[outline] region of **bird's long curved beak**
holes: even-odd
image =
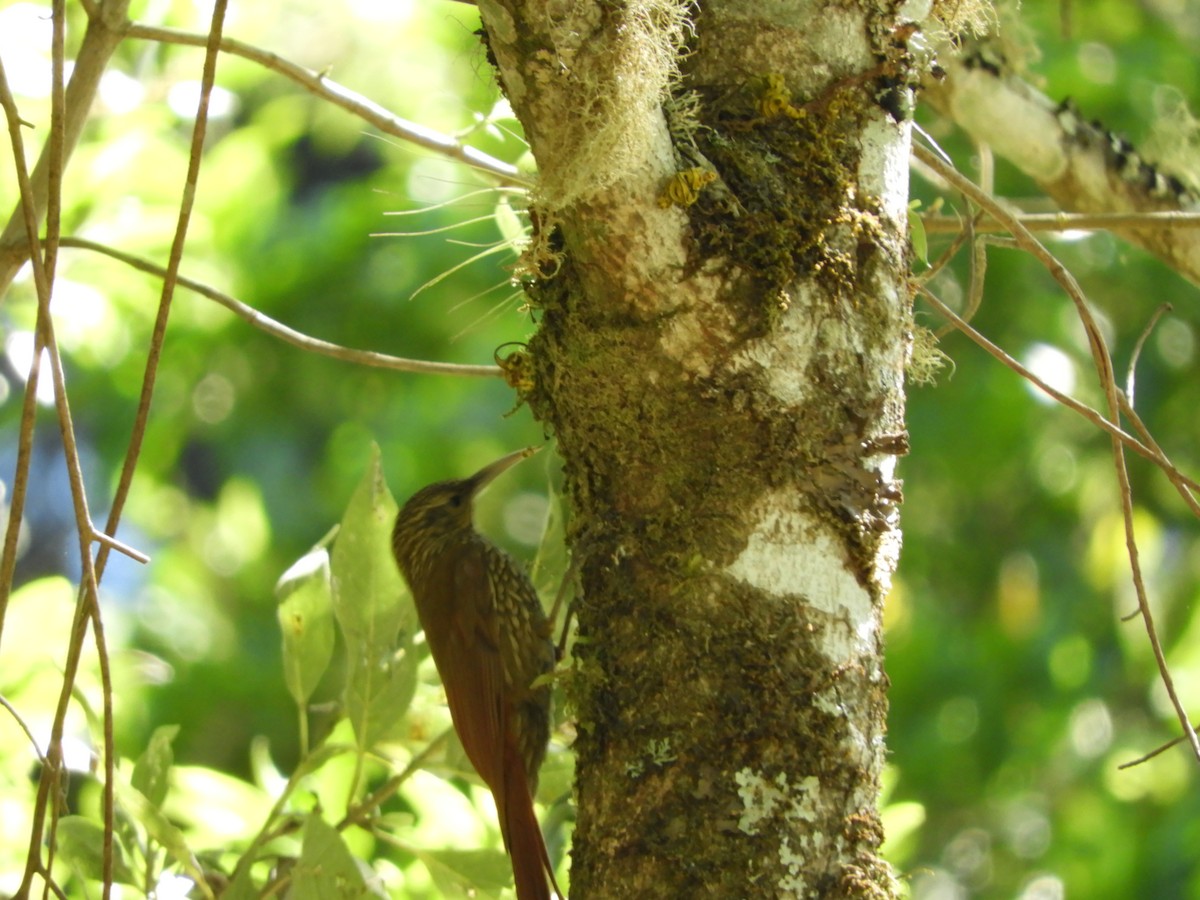
[[[511,467],[540,451],[541,447],[527,447],[509,454],[491,463],[480,470],[468,479],[471,485],[472,495],[476,495],[487,485],[499,475]]]

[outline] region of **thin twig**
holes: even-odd
[[[3,549],[0,559],[0,637],[3,633],[3,628],[13,584],[21,526],[28,487],[34,434],[35,430],[38,386],[40,382],[41,353],[35,336],[35,351],[26,380],[17,439],[17,456]]]
[[[220,45],[221,50],[253,61],[296,82],[315,94],[350,112],[387,134],[453,159],[491,175],[501,184],[528,187],[529,182],[522,178],[516,166],[502,161],[432,129],[396,116],[383,107],[314,71],[287,60],[274,53],[232,38],[223,38]],[[130,23],[126,30],[127,36],[166,43],[204,46],[205,36],[176,29]]]
[[[493,365],[464,365],[404,358],[376,352],[352,349],[303,334],[271,318],[265,314],[232,297],[196,280],[180,275],[176,280],[178,284],[225,307],[253,326],[283,341],[305,350],[352,363],[379,368],[416,373],[476,377],[502,377],[502,369]],[[165,269],[147,260],[86,239],[70,237],[61,239],[60,246],[88,250],[108,256],[141,271],[163,278],[168,274]]]
[[[963,226],[961,217],[955,217],[959,223],[959,227],[951,242],[935,261],[925,270],[914,276],[917,282],[923,284],[932,281],[935,276],[950,263],[967,240],[969,234],[973,233],[973,229],[969,229]]]
[[[1195,517],[1200,518],[1200,504],[1194,492],[1200,489],[1200,485],[1184,476],[1173,465],[1163,470]],[[1162,448],[1126,397],[1121,396],[1122,413],[1130,421],[1144,444],[1163,459],[1167,458]]]
[[[115,536],[138,461],[147,423],[176,280],[194,203],[219,49],[219,43],[228,0],[215,0],[202,72],[200,96],[193,131],[188,166],[180,208],[159,306],[151,339],[139,402],[125,459],[104,532]],[[104,900],[109,900],[112,882],[113,794],[115,778],[112,732],[112,690],[106,690],[104,715],[106,754]],[[111,546],[102,542],[96,554],[94,579],[102,578]],[[97,604],[96,623],[98,641],[100,636]],[[88,534],[89,562],[91,539],[92,529]],[[102,653],[101,670],[107,665]]]
[[[1145,343],[1157,323],[1165,313],[1172,311],[1173,307],[1170,303],[1163,303],[1157,309],[1150,319],[1136,343],[1131,354],[1126,376],[1125,397],[1130,407],[1135,405],[1136,366]]]
[[[416,772],[423,767],[431,756],[442,747],[454,729],[450,726],[431,740],[418,754],[413,757],[402,771],[396,774],[370,795],[348,809],[345,815],[335,828],[340,831],[354,824],[365,824],[371,811],[378,807],[389,798]]]
[[[91,555],[91,524],[71,414],[65,387],[65,378],[50,311],[52,274],[45,267],[37,231],[37,214],[33,186],[26,166],[17,108],[9,87],[3,65],[0,61],[0,101],[8,120],[29,254],[38,303],[36,334],[41,337],[50,359],[55,401],[80,545],[80,553],[83,573],[63,676],[63,682],[45,756],[47,764],[42,770],[35,802],[26,868],[19,895],[27,894],[35,874],[42,872],[41,857],[44,821],[51,785],[57,783],[61,773],[63,731],[89,619],[94,620],[102,679],[107,684],[107,656],[99,614],[96,573]],[[57,822],[57,806],[53,806],[47,839],[51,847]],[[106,853],[112,853],[107,841],[111,827],[106,830]]]
[[[0,695],[0,705],[6,709],[17,723],[26,736],[34,753],[42,765],[46,765],[46,760],[38,745],[38,743],[32,732],[19,713],[3,695]]]
[[[1161,452],[1145,444],[1115,425],[1096,410],[1084,403],[1054,388],[997,345],[992,342],[959,316],[946,304],[926,288],[922,287],[918,290],[941,315],[948,319],[954,326],[1000,362],[1037,387],[1060,404],[1076,412],[1093,424],[1124,443],[1131,449],[1155,464],[1169,475],[1173,470],[1184,486],[1193,490],[1200,490],[1200,484],[1182,475]]]
[[[1097,411],[1054,389],[1039,379],[999,348],[969,326],[963,331],[973,340],[998,359],[1032,382],[1056,400],[1074,410],[1155,464],[1166,474],[1190,508],[1195,510],[1194,499],[1188,495],[1188,491],[1200,491],[1200,483],[1182,473],[1156,443],[1139,441]],[[937,174],[950,182],[954,188],[967,194],[980,205],[987,204],[988,212],[998,215],[1015,231],[1020,226],[1004,209],[978,190],[971,182],[955,170],[947,166],[931,153],[919,147],[914,147],[914,152],[920,161],[927,161]],[[1058,263],[1032,235],[1024,234],[1041,252],[1033,254],[1044,263],[1049,260],[1051,266]],[[953,320],[958,318],[949,307],[934,298],[941,310]]]
[[[75,442],[58,348],[52,347],[56,404],[63,432],[64,454],[75,498],[76,522],[81,556],[84,561],[84,579],[79,592],[79,602],[91,621],[96,646],[102,697],[102,739],[104,771],[101,812],[103,831],[101,866],[102,870],[102,898],[109,900],[114,880],[115,790],[115,743],[112,676],[98,594],[99,577],[93,566],[91,547],[95,530],[87,505],[81,466]],[[65,0],[53,0],[52,77],[52,113],[47,157],[47,216],[44,265],[49,285],[54,281],[61,231],[62,186],[67,154],[67,117],[64,82],[65,58]],[[53,341],[47,296],[47,335]],[[53,822],[50,841],[55,844]]]
[[[1028,230],[1035,232],[1084,231],[1107,230],[1132,227],[1148,229],[1195,228],[1200,227],[1200,213],[1165,211],[1159,212],[1123,213],[1014,213],[1012,217]],[[960,231],[962,222],[956,217],[945,215],[932,215],[921,218],[927,234],[945,234]],[[992,217],[986,217],[975,226],[978,232],[985,233],[1007,232],[1008,228]]]
[[[1186,735],[1181,735],[1173,739],[1162,744],[1150,751],[1137,758],[1118,765],[1117,769],[1125,769],[1134,767],[1144,763],[1188,739]],[[1194,729],[1198,726],[1193,726]]]
[[[920,292],[935,308],[965,334],[999,360],[1045,392],[1061,404],[1074,410],[1110,434],[1116,447],[1122,442],[1160,466],[1168,475],[1192,508],[1196,510],[1195,498],[1190,492],[1196,487],[1193,482],[1182,486],[1171,473],[1181,474],[1166,459],[1156,444],[1151,448],[1134,439],[1096,411],[1050,386],[963,320],[925,287],[919,287]],[[1151,618],[1146,624],[1159,668],[1177,712],[1181,711],[1183,704],[1178,700]],[[1137,554],[1131,550],[1130,554],[1135,588],[1139,595],[1138,609],[1133,615],[1140,613],[1145,621],[1150,614],[1143,593],[1144,589]],[[1127,532],[1127,548],[1131,539],[1129,528],[1133,516],[1128,493],[1127,474],[1125,479],[1120,479]],[[1185,735],[1196,753],[1196,734],[1189,724],[1184,729],[1190,733]]]
[[[101,863],[103,900],[109,900],[114,879],[115,765],[115,746],[112,677],[98,595],[98,578],[91,555],[92,536],[95,530],[87,505],[83,479],[65,387],[61,357],[54,343],[48,293],[46,299],[46,330],[53,368],[56,406],[63,434],[64,458],[68,469],[76,515],[76,525],[84,573],[77,601],[91,621],[96,645],[102,697],[102,739],[104,771],[101,811],[103,830]],[[54,282],[61,229],[62,187],[67,151],[66,137],[67,119],[64,82],[65,58],[65,0],[54,0],[52,16],[52,109],[50,133],[47,148],[47,215],[44,266],[48,286]],[[52,821],[49,839],[52,846],[56,844],[55,825]],[[82,653],[83,634],[78,632]]]
[[[43,264],[51,284],[54,277],[61,227],[62,185],[65,162],[65,103],[64,80],[65,0],[52,0],[52,61],[51,120],[49,138],[46,149],[47,165],[47,195],[46,232],[43,244],[44,256]]]
[[[98,530],[92,530],[91,539],[116,551],[141,564],[146,564],[150,563],[150,557],[146,554],[108,534]]]

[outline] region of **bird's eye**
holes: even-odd
[[[459,508],[462,506],[464,498],[460,493],[455,493],[450,496],[449,505],[453,508]]]

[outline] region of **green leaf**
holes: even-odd
[[[237,777],[206,767],[176,764],[173,769],[172,788],[165,806],[165,815],[186,829],[191,840],[202,846],[221,846],[248,842],[271,813],[276,799],[275,794]]]
[[[154,806],[161,808],[168,790],[170,770],[173,763],[172,743],[179,730],[179,725],[166,725],[159,727],[153,732],[146,748],[135,763],[131,779],[132,786],[142,793]]]
[[[537,793],[537,799],[549,805],[570,794],[574,782],[575,766],[575,757],[573,753],[564,750],[560,751],[552,748],[548,753],[540,770]]]
[[[915,257],[928,265],[928,241],[924,227],[923,220],[917,208],[919,201],[914,201],[909,205],[907,215],[910,232],[910,237]]]
[[[68,815],[59,819],[57,831],[57,846],[59,854],[85,879],[99,880],[103,879],[103,855],[104,829],[99,823],[79,815]],[[127,884],[135,884],[135,877],[126,860],[126,855],[120,842],[114,839],[113,850],[113,877],[115,881]]]
[[[918,835],[927,818],[924,804],[913,801],[900,801],[888,805],[881,810],[881,817],[884,825],[886,837],[884,847],[889,860],[908,858],[916,849]]]
[[[334,612],[344,635],[348,659],[344,704],[360,748],[368,749],[399,730],[416,689],[417,658],[411,643],[417,624],[415,608],[400,576],[390,550],[391,532],[398,508],[383,479],[378,446],[373,448],[370,465],[349,503],[333,547],[331,562]]]
[[[497,202],[494,213],[495,223],[503,239],[513,247],[518,248],[527,243],[529,239],[528,229],[513,209],[507,195],[501,194]]]
[[[482,896],[498,897],[503,889],[511,888],[513,882],[511,864],[506,854],[496,850],[463,850],[445,849],[431,850],[413,848],[429,872],[442,897],[469,898]]]
[[[369,634],[385,630],[396,632],[415,618],[415,607],[401,598],[405,590],[391,552],[390,538],[398,508],[383,478],[379,447],[373,446],[369,466],[351,498],[334,542],[331,560],[334,610],[340,626],[348,635]]]
[[[330,663],[335,641],[332,592],[329,555],[323,547],[316,547],[294,564],[280,577],[275,593],[279,601],[277,616],[282,633],[284,676],[288,690],[298,706],[304,709]]]
[[[312,814],[306,819],[301,854],[292,872],[292,888],[288,893],[289,900],[346,900],[370,896],[371,892],[356,861],[347,848],[340,834],[317,814]]]
[[[544,603],[550,603],[557,597],[569,567],[569,556],[566,548],[564,506],[562,497],[549,477],[547,483],[548,502],[543,532],[536,555],[530,568],[530,578]],[[547,452],[547,460],[557,464],[557,458]]]
[[[196,883],[197,888],[207,899],[215,896],[207,882],[196,858],[189,848],[182,831],[169,821],[160,809],[154,805],[138,790],[117,780],[116,787],[118,801],[124,810],[146,830],[147,834],[167,851]]]
[[[259,893],[251,876],[249,866],[238,868],[233,878],[221,893],[220,900],[257,900]]]

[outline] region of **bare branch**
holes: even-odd
[[[1084,403],[1054,388],[977,330],[955,312],[939,298],[925,287],[921,287],[919,291],[933,307],[957,329],[1004,365],[1037,387],[1060,404],[1078,413],[1094,425],[1120,440],[1136,452],[1163,468],[1169,464],[1151,449],[1104,417],[1101,413]]]
[[[1014,213],[1014,218],[1031,232],[1056,231],[1113,230],[1132,227],[1148,229],[1185,229],[1200,228],[1200,213],[1167,211],[1163,212],[1098,213]],[[962,221],[958,217],[943,215],[923,217],[922,222],[927,233],[934,234],[958,233],[962,228]],[[982,233],[1006,232],[1005,228],[995,220],[985,216],[975,226],[976,231]]]
[[[162,273],[163,287],[149,347],[138,406],[125,458],[104,532],[108,534],[116,533],[138,460],[152,401],[159,362],[196,192],[211,94],[213,85],[226,4],[226,0],[216,0],[210,32],[207,36],[200,95],[180,208],[166,270]],[[108,557],[108,546],[102,545],[97,555],[97,569],[102,574]]]
[[[322,75],[268,51],[235,39],[222,37],[220,50],[248,59],[282,75],[378,128],[381,132],[455,160],[491,176],[500,185],[527,188],[531,186],[516,167],[435,130],[396,116],[380,105]],[[75,146],[92,105],[99,80],[121,39],[125,36],[168,43],[205,47],[208,35],[126,21],[128,0],[106,0],[92,17],[73,68],[72,77],[67,91],[63,163]],[[15,210],[0,238],[0,298],[27,257],[20,210]],[[44,152],[33,173],[35,208],[40,219],[48,194],[48,158]]]
[[[348,348],[303,334],[236,299],[196,280],[183,276],[177,276],[177,283],[200,295],[220,304],[253,326],[277,338],[301,349],[348,362],[366,366],[414,373],[476,377],[502,377],[502,370],[496,365],[464,365],[403,358],[376,352]],[[90,250],[118,260],[146,273],[165,278],[168,272],[154,263],[96,242],[80,238],[62,238],[60,244],[64,247]]]
[[[220,50],[251,60],[298,83],[314,94],[329,101],[369,123],[384,133],[458,161],[492,176],[502,185],[529,187],[529,183],[520,177],[518,168],[434,130],[395,115],[383,107],[319,73],[285,59],[274,53],[232,38],[222,38]],[[127,36],[166,43],[203,46],[206,36],[175,29],[132,23],[126,29]]]
[[[1067,104],[1057,104],[1016,76],[945,59],[946,79],[928,82],[924,94],[939,111],[1029,175],[1062,208],[1083,213],[1141,213],[1184,210],[1196,213],[1196,202],[1181,185],[1142,160],[1128,142],[1084,120]],[[1188,229],[1164,229],[1138,221],[1107,225],[1128,241],[1149,251],[1194,283],[1200,283],[1200,242],[1190,222]]]
[[[62,772],[62,743],[66,713],[70,702],[89,620],[93,623],[106,702],[106,714],[110,711],[111,685],[106,647],[97,594],[97,577],[91,554],[92,526],[65,383],[65,379],[50,312],[50,301],[53,272],[46,269],[45,261],[54,262],[52,253],[43,258],[37,231],[37,206],[30,174],[26,168],[19,114],[0,60],[0,101],[8,122],[14,162],[21,199],[19,209],[24,225],[38,302],[35,357],[40,357],[43,345],[49,356],[58,418],[76,524],[83,573],[58,703],[34,806],[26,868],[19,894],[27,895],[34,876],[43,871],[41,856],[43,834],[52,847],[57,820],[57,804],[50,805],[51,819],[48,832],[43,831],[52,789],[58,782]],[[105,866],[111,877],[111,736],[111,719],[106,715],[106,749],[109,753],[105,811]],[[55,155],[51,141],[43,160]]]
[[[1195,481],[1186,477],[1173,466],[1163,470],[1180,494],[1185,503],[1194,515],[1200,518],[1200,503],[1193,492],[1200,489]],[[1128,399],[1122,395],[1121,400],[1122,411],[1146,446],[1163,459],[1168,458]]]
[[[1189,491],[1200,491],[1200,483],[1182,473],[1156,443],[1139,441],[1097,411],[1048,385],[997,346],[968,326],[960,329],[991,354],[1062,404],[1076,411],[1133,450],[1152,462],[1164,472],[1179,491],[1181,496],[1195,514],[1200,515],[1200,511]],[[953,177],[952,188],[969,194],[972,200],[988,207],[988,211],[998,211],[1006,230],[1020,228],[1019,224],[991,199],[957,171],[947,167],[930,152],[917,147],[913,150],[922,160],[936,167],[939,173],[949,181]],[[940,307],[939,311],[956,324],[963,321],[947,306],[927,292],[921,291]],[[1047,258],[1057,263],[1041,244],[1025,233],[1028,239],[1040,249],[1042,255],[1035,254],[1043,261]]]
[[[146,564],[150,562],[150,557],[146,554],[112,536],[99,531],[93,531],[92,539],[122,554],[139,563]]]

